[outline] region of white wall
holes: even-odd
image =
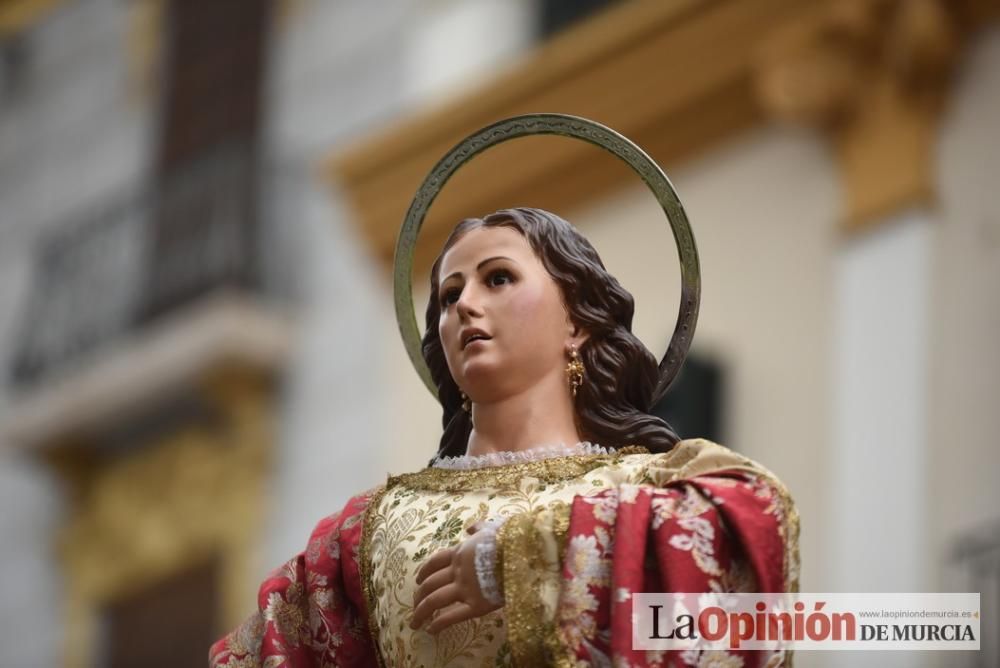
[[[0,100],[0,369],[7,376],[29,287],[36,240],[43,231],[69,222],[97,203],[142,181],[149,149],[149,100],[134,94],[125,56],[129,17],[116,0],[81,0],[62,4],[26,36],[26,62],[19,88],[5,90]],[[38,460],[11,452],[9,444],[0,442],[0,559],[0,591],[0,665],[30,668],[58,665],[63,635],[62,583],[53,545],[62,514],[60,488],[50,471]],[[5,381],[0,382],[0,424],[4,418],[11,389]]]
[[[967,566],[954,561],[959,541],[971,535],[985,541],[1000,542],[1000,487],[996,480],[1000,465],[997,437],[1000,432],[1000,208],[998,189],[1000,174],[1000,28],[983,35],[972,48],[952,92],[951,108],[943,123],[939,145],[938,172],[940,199],[933,271],[931,335],[933,355],[930,368],[929,434],[930,438],[929,519],[931,525],[929,553],[934,565],[930,587],[944,591],[982,591],[982,619],[997,620],[1000,614],[1000,554],[993,552],[992,587],[971,583]],[[990,632],[983,634],[981,656],[967,658],[988,666],[1000,663],[1000,635],[994,620]]]
[[[1000,219],[1000,29],[984,35],[972,49],[954,89],[950,111],[944,120],[939,147],[938,173],[940,196],[932,285],[933,312],[930,420],[934,496],[931,511],[935,527],[935,559],[947,559],[954,535],[1000,519],[1000,487],[995,479],[1000,463],[997,439],[1000,432]]]
[[[414,12],[411,28],[407,33],[407,57],[405,61],[405,85],[407,96],[419,104],[438,105],[452,95],[476,86],[483,75],[494,76],[498,70],[511,67],[532,43],[535,24],[535,3],[531,0],[430,0],[420,3],[419,12]]]
[[[927,412],[932,241],[936,220],[925,210],[895,215],[870,233],[861,235],[840,246],[835,272],[837,291],[835,306],[836,336],[832,365],[834,370],[834,435],[829,480],[834,509],[829,542],[833,551],[832,591],[851,592],[928,592],[928,467]],[[910,666],[935,665],[927,653],[853,652],[835,657],[834,666]]]

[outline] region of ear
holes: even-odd
[[[590,335],[588,331],[574,324],[570,323],[568,334],[565,344],[567,353],[573,344],[578,350],[583,347],[584,343],[589,339]]]

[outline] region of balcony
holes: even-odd
[[[276,228],[262,224],[258,209],[268,186],[249,151],[233,148],[215,153],[167,182],[102,203],[83,216],[60,225],[37,246],[32,282],[8,373],[15,396],[6,435],[22,445],[40,444],[99,425],[107,419],[155,402],[183,387],[214,366],[233,362],[274,371],[286,354],[290,324],[282,306],[287,306],[287,279],[270,271]]]

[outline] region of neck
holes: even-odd
[[[472,414],[473,428],[470,434],[466,455],[476,456],[505,451],[521,451],[544,445],[565,444],[570,447],[581,441],[575,422],[572,398],[562,373],[551,375],[534,384],[526,391],[492,402],[474,404]]]

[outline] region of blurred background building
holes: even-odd
[[[703,305],[692,360],[661,410],[684,436],[707,435],[767,464],[789,485],[802,513],[802,591],[981,591],[984,615],[981,653],[800,653],[798,666],[1000,666],[1000,455],[995,446],[1000,427],[1000,4],[994,0],[390,0],[1,0],[0,5],[0,418],[0,666],[203,666],[208,643],[251,611],[258,578],[302,548],[314,523],[387,474],[420,468],[437,450],[441,413],[407,362],[394,322],[389,271],[395,232],[422,177],[451,144],[483,125],[516,113],[558,111],[597,119],[634,139],[667,169],[691,216],[703,263]],[[659,355],[669,340],[678,306],[676,253],[661,211],[634,174],[598,149],[563,138],[530,138],[497,147],[455,177],[427,220],[417,263],[418,304],[425,300],[428,265],[454,222],[510,205],[549,207],[578,225],[637,299],[637,334]]]

